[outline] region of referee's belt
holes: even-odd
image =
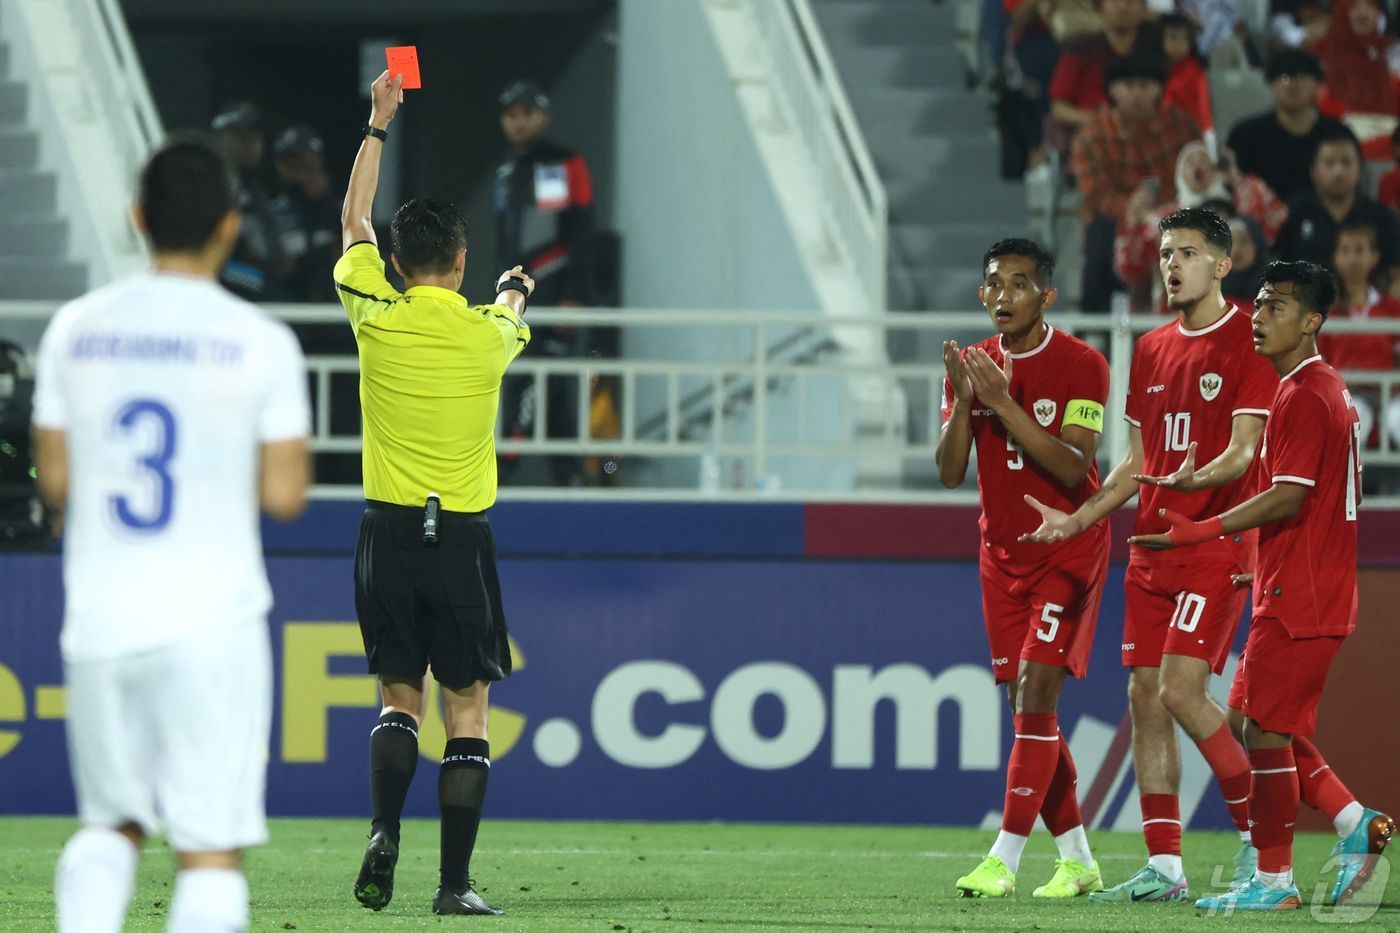
[[[366,512],[387,517],[410,519],[421,522],[423,520],[424,506],[403,505],[375,500],[366,500]],[[440,522],[447,524],[478,522],[488,522],[488,515],[487,511],[471,512],[450,511],[445,509],[439,509]]]

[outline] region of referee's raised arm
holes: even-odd
[[[372,110],[370,118],[363,128],[363,140],[354,163],[341,214],[342,230],[342,248],[346,249],[358,242],[377,243],[372,221],[372,208],[377,188],[383,143],[387,138],[387,129],[403,99],[402,89],[403,75],[392,75],[386,69],[371,85]]]

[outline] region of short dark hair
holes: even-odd
[[[467,226],[465,220],[452,203],[439,199],[411,199],[400,207],[392,219],[390,231],[392,251],[405,275],[444,274],[452,270],[456,254],[467,247]]]
[[[1265,67],[1266,81],[1271,82],[1281,77],[1303,76],[1312,77],[1321,81],[1324,75],[1322,64],[1316,56],[1300,48],[1294,47],[1286,47],[1275,52],[1268,58]]]
[[[141,171],[138,187],[138,204],[144,217],[147,235],[155,252],[199,252],[208,245],[219,223],[237,204],[236,182],[229,164],[214,146],[203,137],[186,135],[170,139],[152,155]]]
[[[1359,161],[1365,161],[1360,141],[1353,131],[1345,125],[1329,123],[1318,126],[1317,136],[1309,164],[1316,161],[1323,145],[1331,143],[1344,142],[1352,146],[1357,156]]]
[[[982,268],[984,278],[993,260],[1009,255],[1022,257],[1032,260],[1035,266],[1035,277],[1038,285],[1048,288],[1053,282],[1055,259],[1044,247],[1034,241],[1024,238],[1007,238],[996,242],[984,253]]]
[[[1104,68],[1104,85],[1106,89],[1115,82],[1138,79],[1155,81],[1159,84],[1165,84],[1167,75],[1167,67],[1164,59],[1158,55],[1147,53],[1134,53],[1127,56],[1111,58]]]
[[[1345,234],[1351,234],[1358,233],[1367,235],[1371,239],[1372,245],[1378,249],[1380,239],[1379,230],[1375,224],[1361,219],[1353,218],[1345,221],[1339,226],[1334,239],[1339,240]]]
[[[1188,230],[1199,232],[1209,245],[1220,251],[1223,256],[1230,256],[1233,244],[1233,236],[1227,223],[1215,212],[1202,208],[1187,208],[1177,210],[1158,221],[1159,232],[1164,234],[1171,230]]]
[[[1266,266],[1261,276],[1261,285],[1277,285],[1285,282],[1293,284],[1292,296],[1308,312],[1317,312],[1326,320],[1330,311],[1337,301],[1338,291],[1333,274],[1326,268],[1318,264],[1304,261],[1273,261]]]

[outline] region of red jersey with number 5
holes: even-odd
[[[1354,631],[1357,608],[1357,511],[1361,497],[1360,423],[1345,384],[1337,371],[1317,354],[1302,362],[1280,382],[1260,453],[1261,479],[1270,484],[1293,483],[1309,489],[1297,514],[1260,526],[1254,595],[1255,614],[1279,618],[1291,637],[1344,636]]]
[[[1197,443],[1195,462],[1198,468],[1212,461],[1229,446],[1235,416],[1245,414],[1267,419],[1279,378],[1269,361],[1253,351],[1251,316],[1233,305],[1221,319],[1206,327],[1188,331],[1177,319],[1142,336],[1134,346],[1125,411],[1126,421],[1140,429],[1144,449],[1143,474],[1164,477],[1181,467],[1190,443]],[[1166,507],[1198,521],[1225,511],[1251,495],[1250,470],[1239,479],[1223,486],[1187,493],[1150,485],[1141,486],[1133,535],[1147,535],[1169,530],[1157,511]],[[1149,553],[1134,547],[1133,559],[1149,559]]]
[[[1001,561],[1023,566],[1041,565],[1057,547],[1017,542],[1019,536],[1033,531],[1041,523],[1038,513],[1022,499],[1028,493],[1047,505],[1071,513],[1100,488],[1097,465],[1092,465],[1085,479],[1071,488],[1061,483],[1022,450],[993,411],[974,398],[971,413],[971,430],[976,449],[982,537]],[[1033,350],[1012,354],[1011,397],[1047,431],[1058,438],[1066,425],[1077,425],[1101,433],[1104,407],[1108,398],[1109,370],[1104,356],[1085,342],[1048,326],[1044,340]],[[999,335],[978,343],[999,366],[1005,363]],[[945,376],[942,401],[942,421],[951,417],[953,393],[950,381]]]

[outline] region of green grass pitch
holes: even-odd
[[[1400,882],[1386,892],[1387,863],[1362,895],[1374,903],[1345,917],[1303,910],[1285,914],[1210,917],[1190,906],[1152,905],[1101,908],[1084,902],[1039,903],[1029,893],[1053,872],[1054,846],[1043,830],[1033,837],[1021,867],[1018,895],[1008,900],[984,901],[956,898],[953,882],[978,862],[994,833],[951,828],[489,821],[484,825],[472,870],[481,892],[508,915],[498,918],[437,918],[428,911],[437,876],[437,827],[433,821],[406,821],[393,903],[380,914],[361,909],[350,895],[366,834],[365,820],[273,820],[272,842],[248,856],[254,930],[330,931],[428,929],[457,924],[503,931],[966,930],[1169,930],[1245,925],[1257,928],[1351,920],[1353,927],[1400,929]],[[3,818],[0,826],[0,927],[7,931],[53,930],[51,885],[57,853],[75,823],[61,818]],[[126,930],[162,931],[169,902],[172,864],[169,851],[159,844],[147,848]],[[1216,865],[1228,866],[1238,844],[1233,833],[1194,833],[1184,841],[1193,896],[1209,892]],[[1090,837],[1109,884],[1123,879],[1145,861],[1138,834],[1097,832]],[[1306,903],[1329,877],[1316,874],[1332,846],[1332,836],[1300,835],[1296,849],[1297,878]]]

